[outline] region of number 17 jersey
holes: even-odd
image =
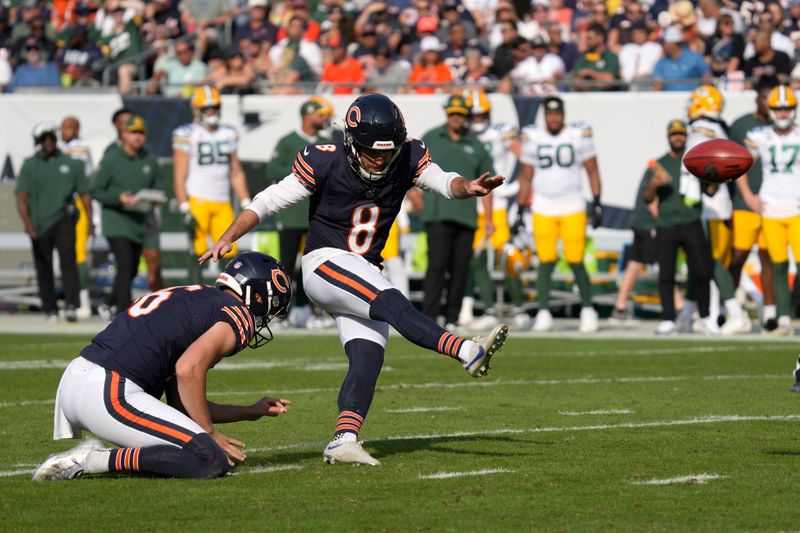
[[[563,216],[578,212],[584,211],[586,203],[582,190],[583,163],[596,156],[592,130],[588,124],[579,122],[565,125],[555,136],[543,127],[532,125],[525,127],[522,131],[522,152],[519,160],[534,167],[532,211],[547,216]]]
[[[763,216],[770,218],[786,218],[800,215],[800,128],[796,123],[792,130],[784,135],[778,134],[772,126],[764,126],[752,129],[748,133],[744,143],[754,156],[761,158],[763,179],[759,194],[764,206]]]

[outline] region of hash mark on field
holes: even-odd
[[[32,405],[41,405],[54,404],[56,400],[52,399],[50,400],[25,400],[18,402],[4,402],[0,403],[0,408],[13,407]]]
[[[449,407],[442,406],[438,407],[417,407],[398,409],[385,409],[384,411],[388,413],[413,413],[436,412],[453,411],[462,410],[462,407]]]
[[[0,478],[7,477],[11,477],[25,475],[32,475],[35,470],[29,469],[23,470],[0,471]]]
[[[631,482],[635,485],[647,485],[656,486],[676,484],[706,484],[710,480],[722,479],[726,477],[721,475],[703,473],[705,474],[692,475],[663,479],[653,479],[646,481],[641,481]]]
[[[634,411],[626,408],[627,409],[613,409],[595,410],[579,412],[573,411],[559,411],[558,414],[566,416],[575,416],[596,415],[619,414],[634,414]]]
[[[229,476],[233,476],[257,474],[279,472],[283,471],[300,470],[304,468],[300,465],[294,464],[278,466],[266,467],[268,466],[262,466],[237,470],[228,474]]]
[[[503,473],[515,473],[515,471],[503,468],[497,468],[495,469],[486,469],[470,471],[456,472],[440,472],[435,474],[425,475],[420,475],[418,479],[445,479],[468,476],[473,476],[494,474]]]

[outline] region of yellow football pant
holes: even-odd
[[[554,263],[557,258],[557,241],[562,240],[565,260],[572,264],[583,263],[583,259],[586,242],[585,230],[587,221],[587,214],[583,211],[564,216],[550,216],[533,213],[533,233],[540,262],[547,263]]]
[[[794,256],[795,261],[800,260],[800,216],[779,219],[763,218],[763,230],[770,258],[774,264],[788,262],[788,246],[791,246]]]
[[[384,247],[381,253],[381,256],[385,261],[399,256],[400,244],[400,234],[399,225],[396,218],[392,225]]]
[[[200,256],[209,248],[209,236],[213,244],[219,239],[234,220],[234,212],[230,202],[218,202],[189,197],[190,209],[196,223],[193,242],[195,255]],[[237,250],[235,242],[231,250],[225,257],[229,258],[235,255]]]
[[[732,253],[733,235],[730,225],[723,220],[708,220],[709,235],[712,254],[713,259],[719,261],[726,269],[730,263]]]
[[[85,209],[81,200],[77,198],[75,201],[79,216],[75,226],[76,263],[81,264],[87,262],[88,246],[88,231],[89,221]]]
[[[757,243],[760,250],[767,250],[766,240],[764,236],[762,218],[760,214],[751,211],[739,210],[733,211],[733,249],[748,251]]]
[[[507,220],[507,211],[504,209],[497,209],[492,211],[492,219],[495,229],[494,233],[489,237],[491,245],[494,250],[500,250],[510,239],[510,231]],[[487,247],[485,242],[486,236],[486,213],[478,213],[477,218],[477,229],[475,233],[473,244],[473,250],[481,249],[486,251]]]

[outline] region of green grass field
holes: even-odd
[[[88,336],[0,336],[0,511],[4,517],[0,530],[206,530],[224,531],[329,530],[673,530],[788,530],[800,527],[792,509],[800,478],[800,399],[787,392],[798,351],[793,343],[710,341],[522,339],[512,337],[496,357],[489,378],[472,380],[453,362],[393,337],[377,392],[362,434],[367,449],[384,464],[377,468],[324,464],[320,455],[335,422],[337,393],[347,362],[336,337],[280,337],[264,350],[243,352],[209,373],[209,396],[217,401],[249,402],[266,393],[294,400],[288,416],[227,426],[222,431],[248,443],[249,459],[224,480],[196,481],[109,476],[33,484],[28,473],[49,454],[71,447],[73,441],[52,441],[52,401],[63,365],[83,347]],[[708,474],[692,482],[666,484],[668,479]]]

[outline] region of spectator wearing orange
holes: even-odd
[[[291,0],[288,2],[289,8],[286,18],[289,22],[297,17],[303,21],[304,31],[301,39],[316,43],[319,39],[321,32],[321,25],[317,22],[310,19],[306,0]],[[278,31],[278,41],[288,36],[288,21]]]
[[[322,84],[329,84],[333,86],[333,94],[353,94],[358,86],[364,83],[365,76],[364,71],[359,61],[351,57],[347,53],[347,45],[342,38],[331,44],[329,55],[320,80]]]
[[[409,80],[412,90],[418,94],[432,94],[440,91],[452,82],[452,76],[450,70],[441,59],[440,55],[441,45],[438,39],[433,36],[429,36],[422,39],[420,46],[421,52],[420,62],[413,67]]]

